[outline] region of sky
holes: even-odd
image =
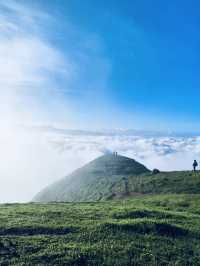
[[[0,168],[0,202],[29,201],[38,190],[108,150],[119,150],[122,154],[136,158],[150,167],[156,166],[163,170],[190,168],[191,161],[200,155],[199,143],[200,125],[199,119],[200,113],[200,78],[199,74],[200,64],[200,41],[199,30],[200,22],[199,11],[200,5],[198,1],[172,0],[167,1],[127,0],[122,1],[62,0],[0,0]],[[61,131],[66,129],[75,131]]]

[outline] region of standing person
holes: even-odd
[[[196,166],[197,168],[198,164],[196,160],[194,160],[193,165],[193,170],[196,171]]]

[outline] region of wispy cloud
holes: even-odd
[[[21,4],[19,2],[8,0],[9,1],[0,2],[0,6],[5,11],[1,13],[0,20],[1,33],[0,38],[1,42],[0,49],[0,77],[4,90],[6,90],[6,86],[12,87],[12,88],[26,85],[27,89],[38,86],[43,86],[45,82],[50,81],[52,73],[65,75],[65,77],[69,76],[71,69],[67,60],[61,52],[50,44],[49,42],[45,41],[45,34],[44,27],[51,19],[51,17],[42,12]]]
[[[84,105],[90,104],[98,110],[103,107],[103,103],[106,99],[105,93],[107,89],[110,70],[110,63],[102,54],[102,44],[97,35],[83,34],[66,22],[66,33],[70,36],[65,40],[67,41],[65,49],[61,48],[51,42],[52,33],[51,26],[56,28],[60,22],[54,20],[53,16],[33,7],[30,2],[22,1],[9,0],[7,1],[0,1],[0,27],[1,31],[0,36],[0,93],[1,113],[4,113],[4,121],[6,115],[15,122],[22,123],[50,123],[58,123],[65,120],[69,126],[74,126],[72,121],[77,121],[73,123],[82,123],[78,113],[73,111],[74,108],[82,109],[82,116],[86,115]],[[73,38],[76,38],[76,44],[73,48]],[[84,97],[85,101],[81,101],[80,97]],[[79,97],[72,97],[77,94]]]
[[[31,35],[33,33],[37,34],[37,35],[41,33],[40,25],[45,21],[47,22],[52,19],[51,18],[47,13],[43,12],[40,10],[28,6],[30,3],[23,1],[9,0],[5,1],[1,0],[0,3],[1,10],[0,17],[0,21],[1,33],[3,33],[8,37],[12,37],[13,34],[17,34],[17,35],[26,33],[27,34]]]
[[[46,82],[50,83],[50,74],[60,72],[60,74],[64,74],[67,70],[65,63],[62,58],[61,54],[53,48],[48,45],[39,39],[33,37],[31,38],[17,38],[13,37],[12,40],[8,39],[1,41],[0,46],[0,84],[2,89],[4,90],[8,89],[12,90],[19,89],[19,88],[29,90],[35,88],[40,88],[45,85]]]
[[[1,31],[0,36],[0,100],[1,120],[9,120],[13,123],[26,123],[35,117],[35,120],[39,120],[43,113],[48,112],[48,102],[42,104],[44,98],[49,99],[49,103],[55,103],[56,99],[55,96],[58,90],[58,80],[65,80],[67,87],[67,82],[73,77],[74,73],[75,64],[58,49],[49,42],[46,30],[46,26],[51,24],[53,20],[51,16],[39,10],[29,6],[27,2],[22,2],[11,0],[0,2],[0,27]],[[36,106],[40,111],[40,115],[35,110]]]

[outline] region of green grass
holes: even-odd
[[[148,173],[140,176],[132,177],[129,178],[129,190],[132,191],[144,193],[151,193],[155,194],[160,193],[178,193],[195,194],[199,194],[200,192],[200,172],[182,171],[179,171],[175,172],[162,172],[158,174],[153,175]]]
[[[41,204],[37,203],[23,204],[6,204],[0,205],[0,265],[117,265],[178,265],[182,266],[191,265],[200,265],[200,195],[180,195],[173,194],[169,195],[153,195],[139,196],[131,199],[110,201],[91,203],[57,203]]]

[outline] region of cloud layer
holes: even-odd
[[[150,169],[159,168],[162,170],[186,170],[191,168],[192,160],[200,157],[200,137],[178,137],[160,136],[148,137],[136,135],[124,134],[123,133],[119,134],[113,133],[111,134],[103,133],[99,135],[86,133],[83,132],[78,135],[74,135],[74,131],[72,134],[66,134],[52,136],[51,145],[59,152],[69,154],[81,154],[89,158],[93,157],[93,154],[98,155],[110,151],[110,152],[117,151],[121,154],[132,157],[146,164]]]
[[[166,171],[173,170],[185,170],[190,169],[194,159],[200,160],[200,137],[163,137],[158,136],[150,137],[112,132],[105,132],[107,131],[98,132],[67,130],[63,130],[52,128],[41,129],[41,127],[30,128],[24,127],[19,127],[13,131],[10,131],[0,137],[0,159],[1,163],[0,172],[1,179],[0,194],[0,202],[15,201],[29,201],[39,191],[47,185],[59,179],[93,159],[105,153],[116,151],[120,154],[133,158],[144,164],[151,169],[156,168]]]

